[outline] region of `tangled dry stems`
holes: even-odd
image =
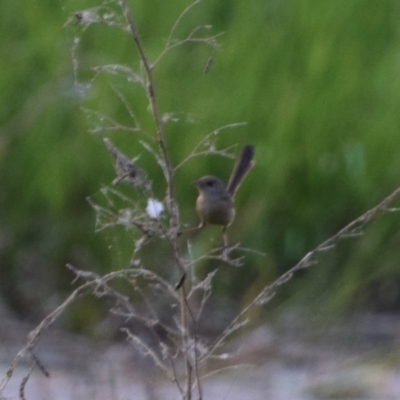
[[[215,248],[195,259],[183,255],[178,235],[180,225],[178,205],[175,198],[174,176],[176,171],[194,157],[215,154],[230,158],[232,148],[219,149],[215,139],[224,130],[234,128],[242,124],[232,124],[219,128],[203,137],[186,158],[174,166],[170,160],[163,125],[163,117],[158,110],[157,93],[153,77],[153,71],[169,51],[188,42],[199,42],[217,48],[216,36],[198,36],[199,32],[209,29],[204,26],[196,27],[183,40],[174,40],[175,30],[183,18],[201,0],[196,0],[187,7],[177,19],[171,30],[164,49],[152,64],[148,60],[129,6],[125,0],[118,0],[122,16],[110,8],[102,6],[76,13],[65,25],[78,21],[84,28],[96,23],[121,27],[131,35],[141,61],[142,69],[139,73],[126,67],[111,65],[94,68],[95,74],[118,71],[127,74],[145,90],[153,117],[157,150],[145,140],[139,141],[152,156],[163,172],[167,188],[164,202],[169,218],[167,223],[161,218],[152,218],[127,196],[112,188],[104,188],[103,193],[111,205],[113,196],[126,202],[130,207],[115,212],[100,206],[89,198],[98,218],[98,229],[105,229],[110,226],[121,225],[128,227],[135,226],[144,235],[135,241],[135,249],[142,248],[154,237],[160,237],[167,241],[180,279],[180,288],[176,291],[176,282],[171,283],[151,269],[143,267],[140,262],[128,268],[101,275],[66,265],[75,274],[75,281],[83,281],[67,298],[61,305],[43,319],[39,325],[29,334],[25,345],[10,364],[0,385],[0,395],[5,389],[21,359],[27,357],[31,363],[31,370],[20,386],[20,398],[24,399],[24,390],[32,369],[37,366],[46,376],[47,371],[33,351],[41,335],[78,298],[87,295],[111,299],[115,306],[109,311],[129,321],[135,320],[148,328],[156,342],[156,347],[150,345],[139,335],[127,328],[123,328],[126,338],[144,355],[150,358],[178,388],[182,399],[191,400],[196,392],[198,400],[203,398],[202,384],[205,377],[220,370],[208,370],[207,364],[210,359],[221,356],[220,352],[229,336],[243,328],[249,322],[248,315],[253,308],[264,305],[272,298],[279,287],[289,281],[297,271],[318,264],[320,255],[333,249],[340,240],[360,237],[366,224],[381,214],[399,211],[389,206],[400,196],[400,187],[379,203],[308,253],[294,266],[260,291],[232,320],[215,339],[209,342],[198,335],[198,324],[211,297],[213,280],[218,270],[212,271],[202,278],[197,277],[195,267],[199,262],[208,259],[218,260],[239,268],[243,263],[243,257],[232,258],[231,253],[239,251],[253,251],[241,248],[239,244],[228,246],[227,255],[222,255],[221,248]],[[125,182],[148,198],[153,198],[151,181],[145,172],[113,145],[108,138],[104,142],[114,159],[116,175],[113,185]],[[93,133],[120,130],[152,136],[143,131],[126,98],[114,88],[133,120],[133,127],[122,125],[110,117],[91,110],[84,111],[94,122]],[[122,278],[141,296],[146,308],[146,312],[136,307],[128,296],[113,288],[112,282]],[[179,316],[164,323],[152,294],[162,294],[163,298],[179,310]],[[164,338],[157,333],[160,326],[167,334]],[[178,366],[183,360],[184,372]],[[189,274],[191,279],[183,280]]]

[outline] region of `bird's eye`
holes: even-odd
[[[212,187],[214,184],[214,182],[210,180],[211,181],[207,181],[206,185],[207,183],[207,186]]]

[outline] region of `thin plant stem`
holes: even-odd
[[[175,261],[180,273],[181,277],[185,276],[185,267],[177,238],[179,227],[179,216],[177,204],[175,200],[173,178],[174,172],[167,148],[162,122],[158,108],[156,90],[151,67],[146,55],[135,23],[126,0],[118,0],[128,25],[129,32],[132,36],[137,50],[145,71],[147,82],[147,86],[146,90],[156,130],[157,140],[163,161],[163,171],[167,186],[167,193],[166,198],[170,219],[170,228],[169,241],[172,246]],[[190,346],[189,329],[186,313],[190,313],[194,326],[195,322],[188,303],[184,285],[181,285],[180,292],[180,310],[184,341],[183,345],[186,373],[186,389],[185,400],[191,400],[192,384],[192,367],[189,355]],[[197,352],[195,348],[195,360]]]
[[[254,299],[235,317],[218,337],[214,341],[209,348],[209,351],[204,355],[200,361],[204,361],[208,358],[223,344],[225,340],[232,332],[237,330],[237,326],[245,315],[256,306],[262,305],[268,302],[274,295],[278,287],[288,282],[294,275],[298,271],[309,267],[318,264],[318,260],[315,256],[333,249],[340,240],[359,237],[363,235],[362,227],[378,216],[379,214],[391,212],[399,212],[400,208],[390,208],[389,205],[400,196],[400,186],[377,205],[366,212],[351,222],[334,235],[323,242],[311,251],[306,254],[298,263],[279,277],[271,284],[264,287]]]

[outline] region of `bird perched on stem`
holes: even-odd
[[[223,226],[224,230],[231,224],[234,218],[235,212],[233,204],[235,195],[240,185],[254,164],[253,158],[254,156],[254,147],[246,144],[243,148],[237,160],[232,172],[226,188],[221,180],[213,176],[205,176],[199,179],[194,182],[199,192],[199,195],[196,201],[196,211],[200,219],[200,224],[196,229],[200,229],[209,224]]]
[[[205,176],[195,181],[194,183],[199,192],[196,202],[196,211],[200,219],[199,226],[181,231],[179,235],[195,231],[201,229],[207,225],[221,225],[224,233],[227,227],[231,224],[235,215],[234,204],[234,197],[240,185],[254,164],[253,158],[254,156],[254,146],[250,145],[246,145],[242,149],[233,169],[227,186],[225,187],[222,181],[214,176]]]
[[[196,201],[196,211],[200,220],[200,224],[196,227],[179,232],[179,235],[199,230],[209,224],[222,226],[223,230],[223,238],[224,244],[223,246],[222,259],[227,260],[228,239],[226,233],[226,228],[233,222],[235,214],[234,204],[234,197],[240,185],[251,169],[254,165],[253,156],[254,158],[254,146],[250,145],[246,145],[242,149],[233,169],[227,186],[225,187],[222,181],[214,176],[205,176],[199,179],[194,182],[198,190],[199,194]],[[186,274],[183,274],[180,280],[176,286],[177,290],[181,287],[185,279]]]

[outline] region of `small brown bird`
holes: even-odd
[[[218,225],[223,226],[224,230],[231,224],[234,218],[235,212],[233,205],[234,197],[241,183],[253,166],[254,147],[250,145],[244,146],[232,172],[230,179],[226,188],[220,179],[213,176],[206,176],[201,178],[194,182],[199,192],[199,195],[196,201],[196,210],[200,220],[200,225],[195,229],[200,229],[209,224]]]
[[[221,180],[213,176],[205,176],[199,179],[194,182],[199,192],[199,195],[196,201],[196,211],[200,219],[199,226],[182,231],[178,235],[195,231],[200,229],[209,224],[223,226],[223,238],[224,244],[222,250],[222,258],[228,261],[228,239],[225,230],[232,222],[234,218],[235,212],[233,205],[234,197],[241,183],[253,166],[254,146],[250,145],[246,145],[242,149],[231,174],[227,187],[225,187]],[[175,287],[176,290],[180,289],[185,281],[186,273],[183,273]]]

